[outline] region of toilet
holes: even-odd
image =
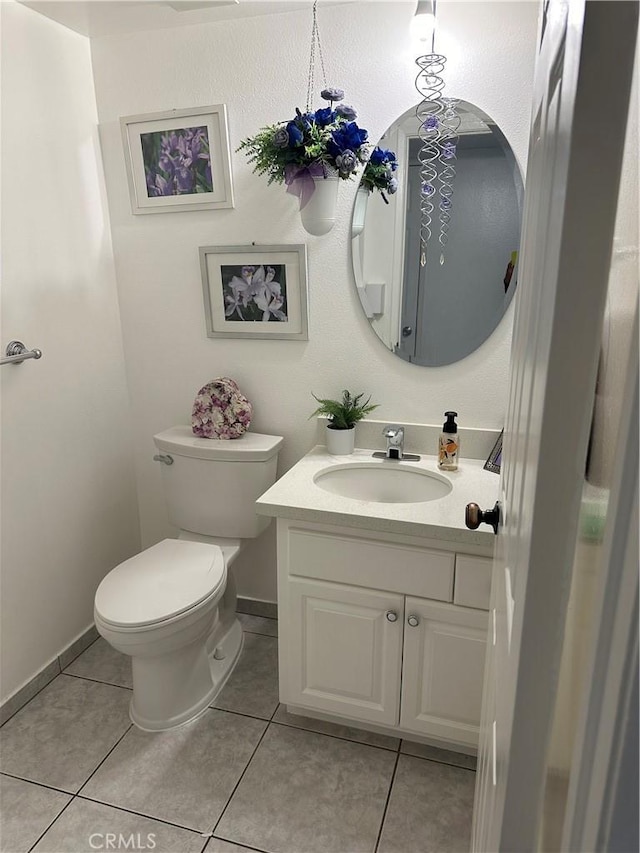
[[[133,691],[129,716],[140,729],[159,732],[186,723],[206,709],[223,686],[242,651],[243,631],[236,615],[236,591],[232,566],[245,540],[259,536],[272,520],[256,515],[254,502],[275,482],[278,456],[283,437],[247,432],[238,440],[197,439],[189,426],[177,426],[153,436],[162,470],[162,483],[170,522],[179,529],[178,539],[166,539],[118,565],[101,581],[96,593],[94,607],[95,627],[105,640],[132,659]]]

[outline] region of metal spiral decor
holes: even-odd
[[[421,182],[420,208],[421,214],[420,232],[421,252],[420,264],[424,267],[426,263],[426,246],[431,236],[431,228],[434,210],[433,200],[437,190],[441,149],[443,102],[441,98],[444,82],[441,76],[447,60],[443,55],[432,53],[417,57],[416,63],[420,69],[415,81],[415,86],[422,99],[416,109],[416,116],[419,122],[418,134],[422,144],[418,154]]]
[[[442,98],[443,109],[440,120],[441,126],[441,133],[439,142],[440,152],[438,160],[439,168],[439,212],[440,228],[439,241],[441,246],[440,265],[444,264],[444,251],[448,238],[451,213],[453,190],[453,184],[456,173],[456,167],[458,135],[461,119],[457,111],[458,98]]]

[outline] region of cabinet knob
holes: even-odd
[[[420,621],[419,617],[415,615],[410,615],[407,620],[408,624],[412,627],[416,627],[419,625]]]
[[[394,611],[388,611],[386,614],[386,618],[389,622],[393,622],[392,623],[397,621],[398,617],[397,613]]]

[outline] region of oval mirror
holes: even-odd
[[[459,361],[477,349],[494,331],[507,309],[515,290],[522,213],[523,181],[511,148],[495,122],[471,103],[457,101],[460,118],[448,233],[442,246],[437,201],[425,253],[426,263],[421,266],[420,213],[421,176],[418,155],[421,145],[415,108],[406,112],[387,130],[377,146],[396,153],[398,166],[394,173],[398,188],[394,194],[365,189],[363,181],[356,195],[352,223],[352,260],[357,290],[364,310],[374,331],[386,347],[404,360],[424,366],[440,366]]]

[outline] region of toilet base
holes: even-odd
[[[222,689],[234,668],[242,650],[244,637],[241,624],[236,616],[221,640],[216,629],[205,644],[202,639],[186,649],[182,649],[174,656],[163,656],[159,658],[132,658],[133,692],[129,710],[130,719],[140,729],[151,732],[164,731],[189,723],[204,712]],[[203,682],[212,686],[202,694]],[[153,707],[154,717],[150,717],[148,712]],[[194,697],[193,701],[188,700],[190,695]]]

